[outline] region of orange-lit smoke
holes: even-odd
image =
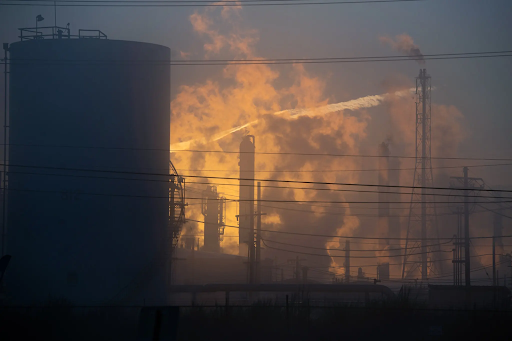
[[[282,152],[356,154],[361,152],[361,142],[371,138],[366,131],[372,120],[368,110],[383,103],[390,104],[380,111],[397,121],[397,139],[409,147],[414,140],[407,131],[414,132],[414,124],[406,128],[414,118],[414,103],[411,99],[410,87],[401,87],[382,95],[368,96],[351,101],[331,104],[325,92],[325,80],[314,76],[302,65],[277,66],[276,65],[227,65],[223,69],[220,77],[192,85],[182,86],[172,102],[171,147],[173,163],[181,174],[227,177],[238,177],[238,160],[236,154],[226,154],[220,152],[238,150],[242,136],[249,132],[256,137],[256,152]],[[309,233],[336,235],[353,235],[360,229],[360,220],[351,214],[354,210],[351,204],[327,203],[332,201],[345,202],[354,197],[344,192],[284,189],[263,187],[261,192],[264,200],[311,200],[328,202],[323,204],[265,202],[263,209],[268,216],[263,219],[263,228]],[[360,182],[360,173],[342,171],[361,168],[360,159],[348,157],[319,158],[294,155],[278,155],[256,154],[256,178],[330,182]],[[255,46],[258,40],[258,31],[244,29],[239,13],[240,8],[224,8],[219,16],[214,8],[196,12],[189,17],[194,29],[205,42],[203,47],[205,58],[227,53],[238,59],[263,59],[256,54]],[[236,199],[238,194],[238,180],[199,180],[189,177],[187,217],[191,219],[202,220],[198,198],[203,187],[199,182],[218,183],[218,191],[230,199]],[[336,249],[340,248],[341,238],[313,239],[296,241],[294,243]],[[342,258],[314,257],[310,261],[330,266],[334,272],[341,274]],[[224,252],[237,254],[238,250],[238,238],[225,238],[222,245]],[[236,225],[237,206],[234,200],[227,205],[227,225]],[[453,107],[442,111],[446,127],[460,119]],[[264,235],[270,245],[272,240],[290,241],[287,237],[269,233]],[[226,227],[225,235],[237,235],[238,231],[234,228]],[[220,151],[200,153],[179,151],[185,149]],[[326,185],[320,187],[333,190],[338,186]],[[281,253],[281,255],[292,258],[296,254]],[[329,255],[342,255],[337,251],[329,251]],[[189,232],[189,227],[185,226],[185,234]],[[457,141],[445,141],[456,145]]]

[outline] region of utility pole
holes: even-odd
[[[493,286],[496,286],[496,269],[495,256],[496,258],[495,249],[495,237],[493,234],[492,243],[492,253],[493,261],[492,259],[493,273]]]
[[[303,267],[302,268],[302,280],[304,284],[307,284],[308,276],[308,272],[309,268],[305,266]]]
[[[464,216],[465,246],[465,284],[468,288],[471,284],[470,273],[471,266],[470,268],[470,247],[469,224],[469,205],[468,196],[469,192],[468,185],[469,187],[468,176],[468,167],[463,167],[464,179]]]
[[[9,46],[9,43],[3,43],[4,55],[4,143],[3,154],[3,179],[2,194],[3,198],[2,203],[2,235],[1,256],[4,256],[6,253],[6,229],[7,225],[6,221],[6,193],[7,189],[6,188],[7,166],[7,144],[8,116],[7,108],[8,98],[7,88],[8,84],[7,80],[8,76],[7,65]]]
[[[252,214],[250,220],[249,239],[248,243],[249,263],[249,283],[254,284],[256,276],[255,275],[255,246],[254,237],[255,233],[254,224],[254,214]],[[251,206],[255,204],[251,202]],[[254,212],[254,208],[253,207],[252,212]]]
[[[261,209],[261,182],[257,182],[257,214],[256,218],[257,222],[256,241],[256,253],[257,275],[257,282],[259,283],[261,279],[261,214],[262,216]]]
[[[350,279],[350,242],[347,238],[345,246],[345,264],[344,262],[345,270],[345,282],[348,283],[349,283]]]
[[[462,220],[463,208],[459,206],[455,207],[455,212],[457,216],[457,234],[453,236],[454,240],[454,259],[451,261],[454,265],[454,285],[462,285],[462,265],[465,261],[462,257],[462,248],[464,244],[462,241]]]
[[[457,262],[456,264],[457,258],[457,249],[455,248],[453,249],[452,250],[452,255],[453,261],[452,259],[453,267],[453,284],[454,286],[457,285]],[[456,236],[453,237],[456,239]]]
[[[426,281],[428,272],[427,269],[427,227],[426,216],[427,212],[426,205],[426,140],[426,101],[426,71],[424,68],[422,74],[420,71],[420,77],[422,96],[422,119],[421,117],[422,125],[422,146],[421,167],[422,171],[421,184],[422,187],[421,192],[421,258],[422,280]]]
[[[295,269],[294,272],[293,270],[296,283],[300,283],[300,275],[301,269],[300,262],[306,259],[299,259],[299,257],[297,255],[295,259],[288,259],[287,261],[290,265],[294,264]]]
[[[299,267],[300,269],[299,262],[299,258],[297,255],[296,260],[296,280],[298,284],[300,280],[300,276]]]
[[[458,190],[463,193],[464,201],[463,200],[462,214],[464,217],[463,221],[464,241],[463,243],[464,247],[464,260],[460,262],[464,264],[465,286],[469,288],[471,284],[470,245],[469,217],[470,213],[470,206],[469,197],[470,193],[475,193],[474,189],[483,189],[485,186],[483,179],[468,177],[468,167],[463,167],[463,177],[450,177],[450,187]],[[477,190],[475,194],[479,194]]]
[[[261,216],[267,214],[261,212],[261,183],[258,181],[257,192],[257,209],[256,213],[252,208],[252,214],[242,214],[236,215],[237,218],[241,223],[242,219],[246,220],[247,216],[251,215],[250,225],[247,243],[248,247],[248,261],[249,283],[258,283],[260,279],[261,245]],[[254,217],[256,217],[256,229],[254,229]],[[254,202],[250,204],[254,206]]]

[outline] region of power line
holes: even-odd
[[[289,231],[273,230],[261,229],[262,233],[263,232],[294,235],[314,237],[338,238],[347,239],[352,239],[375,240],[404,240],[407,238],[395,237],[373,237],[351,236],[327,235],[321,234],[317,234],[305,233]],[[419,241],[422,240],[432,240],[436,241],[443,240],[451,240],[454,238],[409,238],[409,240]],[[470,239],[488,239],[495,238],[492,236],[486,237],[484,236],[477,237],[470,237]],[[238,226],[225,224],[224,226],[239,229],[243,229]],[[187,221],[192,221],[200,223],[204,223],[204,221],[197,220],[191,219],[187,219]],[[500,236],[503,238],[511,238],[512,235],[507,235],[505,236]]]
[[[204,150],[186,149],[173,151],[166,148],[154,148],[132,147],[112,147],[100,146],[56,145],[28,144],[19,144],[7,143],[8,146],[30,147],[47,148],[96,149],[105,150],[105,149],[118,150],[162,151],[171,153],[184,152],[211,153],[239,154],[242,153],[251,153],[265,155],[283,155],[306,156],[350,157],[363,158],[391,158],[412,159],[416,159],[416,156],[397,155],[383,156],[385,155],[356,154],[315,153],[285,152],[251,152],[239,151],[217,150]],[[482,161],[512,161],[512,158],[487,158],[465,157],[433,157],[431,159],[440,160]],[[467,167],[501,166],[510,166],[512,163],[508,163],[504,164],[495,164],[473,165],[468,165]],[[364,169],[359,170],[339,170],[325,171],[328,172],[355,171],[369,171]],[[435,169],[450,168],[457,168],[457,166],[440,166]],[[410,170],[414,169],[397,168],[389,170]],[[374,171],[379,171],[384,169],[375,169]],[[205,171],[203,170],[189,170],[192,171]],[[219,170],[207,170],[210,171],[221,171]],[[258,172],[267,172],[265,171],[255,171]],[[289,172],[285,170],[282,172]],[[303,172],[307,171],[299,171]]]
[[[313,249],[327,251],[338,251],[342,252],[346,250],[335,248],[324,248],[302,245],[280,242],[273,240],[265,239],[265,241],[277,244],[298,247]],[[371,252],[394,251],[399,251],[404,250],[407,248],[397,248],[393,249],[370,250],[360,249],[350,249],[350,252]],[[427,247],[436,246],[446,245],[451,243],[453,239],[451,240],[446,241],[448,242],[427,245]],[[418,247],[408,247],[407,249],[415,249]],[[448,252],[452,252],[450,251],[445,251]],[[398,256],[402,256],[404,255],[400,255]]]
[[[198,0],[186,1],[166,0],[160,1],[130,1],[86,0],[69,1],[64,0],[56,1],[56,6],[63,7],[241,7],[270,6],[290,6],[313,5],[348,5],[390,3],[408,3],[430,1],[428,0],[363,0],[357,1],[353,0],[343,1],[324,1],[288,0],[247,0],[235,1],[225,0],[217,2],[209,0],[197,1]],[[42,0],[3,0],[0,4],[6,6],[53,6],[52,1]]]
[[[347,216],[364,217],[376,218],[381,217],[402,217],[406,218],[410,215],[399,215],[395,214],[393,215],[363,214],[356,214],[352,213],[348,214],[340,212],[323,211],[322,214],[333,215]],[[314,211],[303,209],[298,209],[283,207],[272,206],[266,205],[261,205],[262,207],[278,209],[279,210],[285,210],[306,213],[318,214],[319,213]],[[360,209],[369,210],[369,209],[378,210],[378,207],[360,207],[360,208],[349,206],[350,210],[356,209]],[[459,213],[440,213],[433,216],[453,216]],[[331,206],[306,205],[308,206],[323,207],[327,208]],[[473,211],[472,214],[486,212],[484,211]],[[404,210],[404,207],[395,207],[395,209]],[[505,209],[511,209],[512,207],[508,207]]]
[[[52,176],[73,177],[78,178],[101,179],[114,180],[137,181],[162,182],[168,182],[168,180],[150,179],[129,178],[125,178],[102,176],[86,175],[66,174],[44,173],[25,172],[9,171],[9,174],[37,175],[42,176]],[[409,194],[411,193],[385,191],[367,190],[338,189],[322,188],[295,187],[287,186],[278,186],[264,185],[260,187],[269,188],[283,189],[306,190],[327,191],[357,193],[380,193],[395,194],[399,195],[404,194]],[[465,194],[452,194],[432,193],[428,193],[424,195],[433,196],[456,197],[465,197]],[[487,196],[469,195],[466,197],[490,199],[488,198],[497,199],[508,199],[507,197],[493,196],[495,197]],[[216,184],[214,185],[235,186],[250,186],[252,185],[236,184]],[[486,211],[496,212],[482,206]],[[205,183],[193,182],[191,183],[204,184],[211,184],[209,183]],[[511,217],[504,215],[506,217],[512,219]],[[191,200],[196,198],[187,198]],[[195,190],[199,192],[203,190]],[[231,201],[235,199],[227,199]],[[406,202],[407,205],[410,202]],[[449,203],[455,203],[454,201]]]
[[[488,211],[492,212],[500,216],[505,217],[509,219],[512,219],[512,217],[504,214],[495,210],[489,209],[479,204],[478,206],[482,207],[483,208]],[[490,204],[495,204],[500,202],[493,201],[489,201]],[[490,189],[492,189],[488,184],[484,184],[484,186],[486,186]],[[504,208],[500,207],[499,209],[500,211],[507,208]]]
[[[331,201],[309,200],[277,200],[265,199],[260,202],[271,202],[294,203],[312,203],[341,204],[350,204],[354,203],[363,204],[387,203],[404,204],[409,204],[408,202],[374,201]],[[140,195],[127,194],[105,193],[99,193],[83,192],[81,191],[76,194],[83,195],[100,196],[119,197],[123,197],[157,199],[169,199],[168,196]],[[5,188],[6,191],[23,192],[40,193],[44,193],[63,194],[67,192],[65,191],[37,190],[31,189],[9,188]],[[241,200],[229,199],[226,198],[227,201],[238,202],[254,202],[258,200],[252,199]],[[190,197],[186,200],[203,200],[203,197]],[[448,203],[452,204],[458,202],[435,202],[438,203]],[[504,202],[512,202],[512,201],[501,201]]]
[[[265,3],[284,2],[297,3],[307,1],[305,0],[222,0],[218,1],[212,0],[54,0],[1,0],[0,2],[11,2],[34,3],[46,3],[53,2],[58,4],[63,3],[102,3],[123,4],[127,3],[150,4],[168,4],[179,3],[177,4],[186,3],[211,3],[221,6],[226,3],[233,3],[238,5],[246,3],[251,3],[258,2]],[[341,3],[357,3],[361,4],[364,3],[387,2],[406,2],[427,1],[425,0],[391,0],[387,1],[377,0],[360,0],[358,1],[338,1]]]
[[[325,170],[254,170],[254,172],[259,173],[328,173],[351,172],[369,172],[392,171],[414,171],[415,168],[380,168],[376,169],[347,169]],[[207,172],[238,172],[238,170],[228,169],[223,170],[201,169],[185,169],[181,168],[180,171]],[[470,165],[465,167],[471,168],[480,167],[510,166],[512,166],[512,163],[501,163],[499,164],[492,164]],[[440,166],[438,167],[432,167],[432,169],[459,169],[461,166]]]
[[[327,191],[334,192],[341,192],[364,193],[376,193],[393,194],[400,195],[405,194],[410,195],[410,192],[398,192],[375,190],[363,190],[343,189],[321,188],[302,187],[282,186],[265,185],[261,185],[262,188],[286,189],[303,190]],[[452,193],[454,194],[434,193],[419,193],[420,196],[430,196],[453,197],[462,197],[494,199],[512,199],[512,198],[497,196],[493,197],[489,196],[469,195]],[[215,183],[212,185],[224,186],[233,186],[238,187],[240,186],[250,187],[254,186],[250,184],[220,183]],[[206,184],[211,185],[213,183],[209,183],[191,182],[197,184]]]
[[[373,264],[369,265],[358,265],[350,266],[350,268],[356,268],[375,267],[380,265],[382,264]],[[316,268],[342,268],[346,267],[343,265],[339,265],[341,266],[314,266],[315,269]],[[453,276],[453,273],[449,273],[449,274],[432,277],[429,277],[429,280],[452,276]],[[400,282],[413,282],[416,280],[414,279],[403,279],[400,277],[395,278]],[[492,265],[483,266],[482,264],[482,266],[472,269],[471,272],[479,271],[483,270],[484,267],[492,267]],[[403,265],[400,263],[390,263],[389,266],[396,265]],[[450,261],[453,259],[442,259],[438,261]],[[495,264],[499,266],[499,263]],[[310,268],[313,268],[313,266],[310,266]]]
[[[325,153],[310,153],[288,152],[254,152],[238,151],[216,150],[204,150],[186,149],[182,149],[184,150],[171,151],[171,153],[184,152],[212,153],[238,154],[243,153],[251,153],[265,155],[283,155],[306,156],[311,156],[344,157],[371,158],[390,158],[413,159],[417,158],[414,156],[393,155],[387,156],[379,155],[357,154],[347,154]],[[512,161],[512,158],[486,158],[464,157],[431,157],[431,159],[439,160],[443,160],[484,161]]]
[[[378,204],[383,203],[400,204],[404,204],[409,205],[411,201],[355,201],[333,200],[293,200],[271,199],[263,199],[259,202],[265,202],[288,203],[312,203],[335,204]],[[226,198],[225,201],[238,202],[257,202],[257,199],[232,199]],[[447,201],[436,201],[435,204],[463,204],[464,201],[453,202]],[[202,197],[193,198],[195,197],[189,197],[188,200],[203,200]],[[512,200],[504,200],[496,203],[507,203],[512,202]],[[471,202],[477,204],[485,203],[487,202]],[[413,202],[419,202],[418,200]]]
[[[82,192],[80,191],[73,194],[80,195],[100,196],[115,197],[126,197],[135,198],[158,199],[164,199],[169,200],[169,196],[163,196],[141,195],[122,194],[108,193],[100,193]],[[14,188],[7,188],[5,189],[8,193],[9,191],[18,192],[43,193],[61,194],[62,195],[68,193],[68,191],[64,190],[59,191],[43,190],[24,189]]]
[[[30,175],[53,176],[73,177],[82,178],[102,179],[111,180],[141,181],[158,182],[168,182],[168,180],[149,179],[127,178],[100,176],[83,175],[65,174],[41,173],[26,172],[22,172],[10,171],[9,174],[23,174]],[[379,217],[379,215],[357,214],[351,214],[335,212],[322,212],[323,214],[338,215],[348,216],[367,217]],[[264,207],[285,210],[301,212],[308,213],[318,213],[313,211],[307,211],[303,209],[295,209],[283,207],[279,207],[266,205],[261,205]],[[187,190],[194,191],[201,194],[203,190],[188,187]],[[387,215],[387,217],[408,217],[403,215]],[[110,194],[90,193],[92,195],[101,195],[110,196]],[[448,213],[446,214],[440,214],[437,216],[453,215],[457,213]],[[300,189],[298,188],[290,187],[286,187],[278,187],[284,189],[288,188],[293,189]],[[199,198],[187,198],[192,200],[196,200]],[[195,205],[197,204],[191,203],[188,205]],[[362,209],[372,209],[367,207],[366,207]],[[316,206],[321,207],[330,207],[328,206]],[[270,186],[261,186],[264,187],[272,187]],[[10,190],[16,191],[16,189],[12,189]],[[374,193],[378,193],[378,191],[374,191]],[[80,193],[87,195],[88,193]],[[352,190],[346,190],[350,192]],[[351,209],[355,209],[353,206]]]
[[[478,204],[478,206],[479,206],[486,210],[487,211],[488,211],[501,216],[504,217],[509,218],[507,219],[512,219],[512,217],[504,214],[500,212],[498,212],[495,210],[490,209],[485,207],[481,204]],[[496,203],[500,203],[498,202],[493,202]]]
[[[153,63],[141,61],[135,62],[126,61],[124,64],[133,65],[142,64],[146,64],[178,66],[215,66],[238,65],[280,65],[303,64],[333,64],[356,63],[396,62],[401,62],[405,61],[418,60],[422,61],[427,60],[449,60],[493,58],[512,57],[512,52],[507,52],[509,53],[497,54],[467,55],[461,54],[457,56],[441,57],[424,57],[420,58],[407,56],[396,58],[366,59],[361,59],[341,60],[337,59],[327,60],[321,60],[317,59],[289,61],[273,61],[269,59],[263,59],[258,62],[216,62],[206,61],[199,63],[191,63],[184,61],[165,62]],[[63,60],[57,60],[40,63],[42,65],[70,65]],[[88,64],[93,64],[93,62],[89,60]],[[6,64],[13,64],[11,61]],[[36,63],[31,62],[32,65]],[[17,60],[19,63],[21,60]],[[20,65],[20,63],[15,64]]]
[[[453,190],[453,188],[447,187],[425,187],[417,186],[391,185],[367,184],[351,183],[331,182],[309,181],[288,180],[270,179],[243,178],[191,175],[183,175],[184,177],[193,178],[221,179],[224,180],[245,180],[265,182],[277,182],[288,183],[309,184],[328,185],[349,186],[372,187],[395,188],[422,189],[420,188],[442,190]],[[122,174],[143,175],[154,176],[173,177],[174,175],[167,173],[138,172],[97,169],[73,168],[63,167],[43,166],[8,164],[9,167],[32,168],[42,169],[61,170],[69,171],[92,172]],[[493,192],[512,193],[512,190],[505,190],[472,188],[469,190],[473,190]],[[463,190],[462,188],[458,190]]]
[[[167,183],[170,180],[150,179],[130,178],[126,178],[102,176],[86,175],[66,174],[44,173],[27,172],[9,171],[9,174],[37,175],[42,176],[55,176],[68,177],[81,178],[98,179],[136,181],[161,182]],[[305,190],[328,191],[343,192],[366,193],[372,193],[403,194],[409,194],[411,193],[395,192],[386,191],[366,190],[339,189],[319,188],[298,187],[286,186],[278,186],[264,185],[260,187],[267,188],[284,189]],[[425,195],[434,196],[461,197],[465,197],[465,194],[452,194],[430,193]],[[468,195],[468,197],[480,198],[503,199],[507,199],[507,197],[494,196],[496,197],[484,196]],[[250,186],[252,185],[238,184],[213,184],[213,185],[234,186]],[[190,182],[188,183],[201,184],[205,184],[212,185],[211,183]],[[202,190],[198,189],[188,188],[188,190],[202,192]],[[236,197],[235,195],[231,195]]]
[[[323,211],[322,214],[337,215],[349,216],[366,217],[382,217],[382,215],[355,214],[349,214],[338,212]],[[286,207],[282,207],[266,205],[260,205],[264,207],[285,210],[294,211],[304,213],[312,213],[317,214],[318,212],[302,209],[295,209]],[[351,210],[359,209],[370,210],[377,210],[381,208],[377,207],[358,207],[350,206]],[[230,185],[237,186],[239,185],[229,184],[207,183],[201,182],[187,182],[187,184],[193,183],[196,184],[221,185]],[[450,216],[458,214],[456,213],[444,213],[440,214],[435,215],[437,216]],[[315,205],[309,204],[308,207],[312,206],[315,207],[328,208],[332,206],[320,205]],[[386,215],[386,217],[409,217],[409,215]],[[239,195],[227,194],[223,191],[219,194],[228,195],[239,199]],[[389,209],[403,210],[403,207],[390,207]],[[508,206],[500,208],[503,210],[507,210],[512,209],[512,207]],[[202,193],[204,191],[200,189],[191,189],[194,191]],[[471,214],[479,213],[483,213],[485,211],[475,211]],[[294,204],[300,206],[304,206],[299,203],[287,203],[290,204]],[[292,189],[297,187],[289,187],[283,186],[282,188],[288,188]],[[499,197],[497,198],[503,199],[503,197]],[[375,193],[379,193],[377,190]],[[189,189],[191,187],[186,187]]]
[[[362,184],[335,182],[306,181],[292,180],[268,179],[226,177],[214,176],[198,175],[183,175],[184,177],[189,178],[221,179],[222,180],[236,180],[234,181],[244,180],[266,182],[277,182],[288,183],[307,184],[326,185],[349,186],[372,187],[395,188],[419,189],[426,188],[424,189],[444,190],[448,190],[452,191],[455,189],[448,187],[428,187],[416,186],[394,185],[366,184]],[[477,191],[486,191],[495,192],[512,193],[512,190],[481,189],[479,188],[470,188],[470,190]],[[458,189],[459,190],[463,190],[462,188]]]
[[[10,59],[7,64],[24,65],[65,65],[88,64],[92,65],[121,64],[133,66],[136,65],[159,65],[182,66],[215,66],[238,65],[279,65],[302,64],[328,64],[351,63],[388,62],[409,61],[414,60],[418,61],[431,60],[478,59],[487,58],[512,57],[512,51],[491,51],[488,52],[443,53],[418,56],[382,56],[364,57],[302,58],[273,59],[237,60],[197,60],[193,62],[185,60],[180,61],[158,60],[98,60],[86,59],[82,60],[76,59]]]
[[[345,258],[345,255],[335,255],[321,254],[309,253],[297,251],[289,250],[273,247],[267,245],[263,239],[262,238],[263,243],[267,248],[276,250],[281,251],[298,254],[316,256],[334,258]],[[367,257],[363,256],[359,256],[355,257],[351,256],[350,258],[379,258],[376,256],[371,256]],[[403,255],[399,255],[395,256],[386,256],[383,258],[394,257],[403,257]],[[434,251],[437,252],[453,252],[451,251]],[[450,260],[452,259],[444,259],[439,261],[445,261]],[[493,254],[483,254],[485,255],[480,255],[482,256],[491,255]],[[417,253],[413,255],[417,255],[422,254],[424,253]],[[473,257],[481,257],[479,256],[470,256]]]

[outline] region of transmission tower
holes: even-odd
[[[431,188],[433,184],[433,177],[431,161],[431,77],[427,74],[426,69],[420,69],[419,75],[416,79],[416,134],[415,167],[408,220],[402,272],[402,278],[411,278],[420,272],[422,280],[426,280],[430,274],[441,273],[441,265],[438,259],[439,242],[432,241],[432,238],[439,238],[437,227],[435,200]],[[414,237],[414,242],[408,240]]]

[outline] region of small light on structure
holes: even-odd
[[[45,18],[41,15],[37,15],[36,18],[36,40],[38,37],[38,22],[45,20],[43,19]]]

